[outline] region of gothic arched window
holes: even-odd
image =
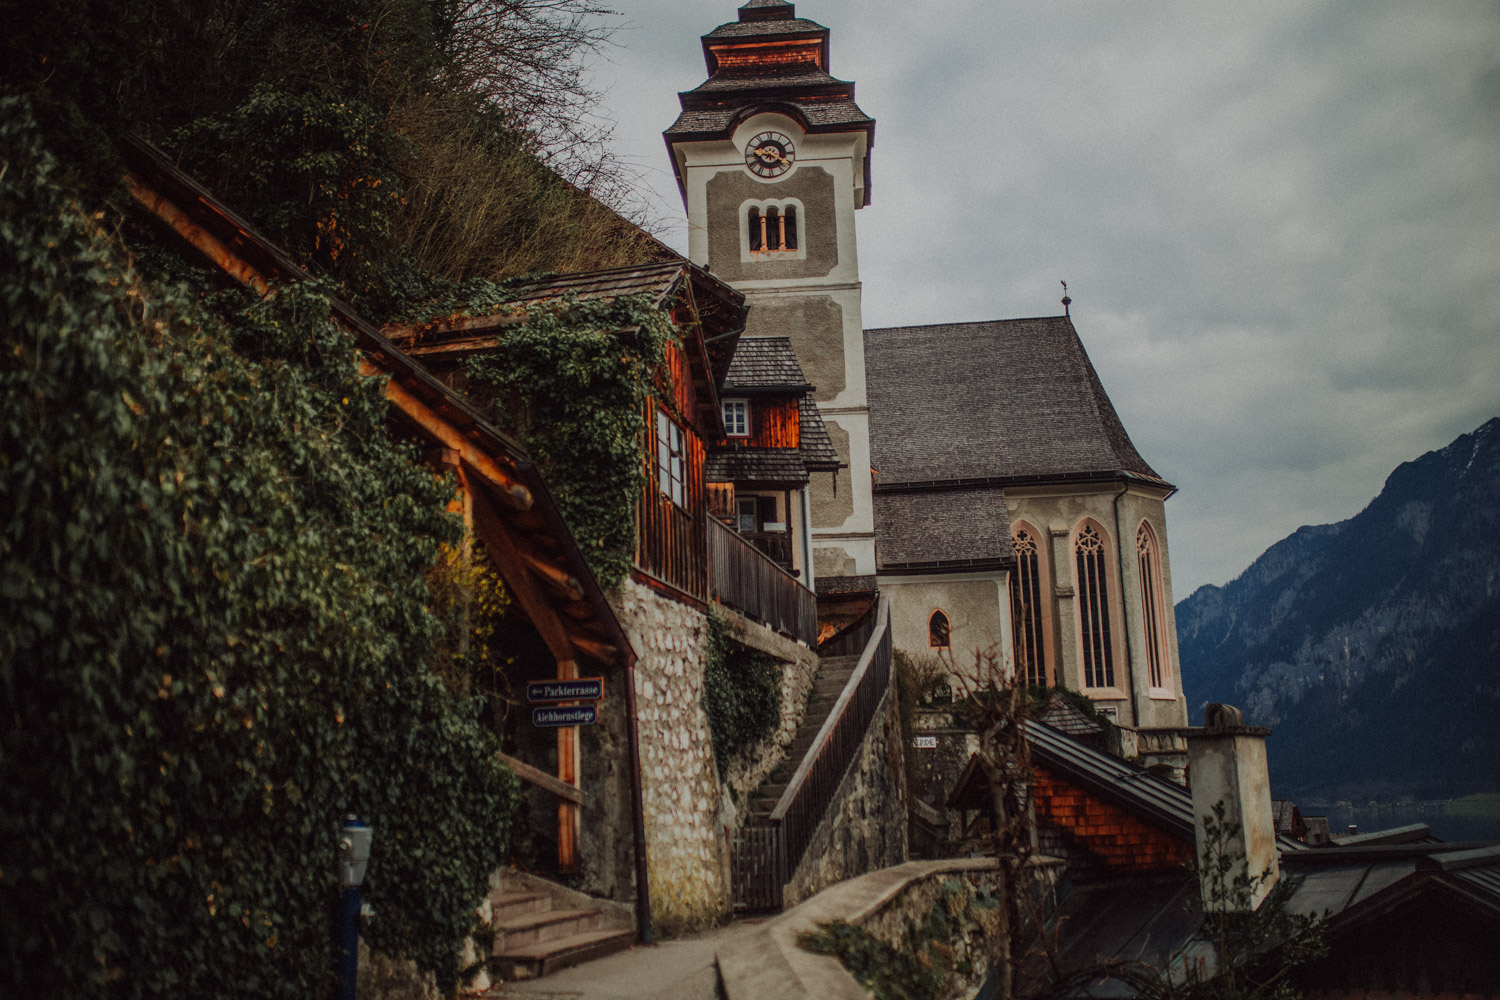
[[[1085,688],[1112,688],[1116,686],[1113,659],[1113,635],[1108,587],[1109,573],[1108,546],[1104,532],[1094,522],[1085,522],[1077,532],[1074,543],[1076,570],[1076,590],[1081,644],[1083,684]]]
[[[1010,589],[1014,654],[1016,666],[1030,685],[1048,685],[1050,681],[1044,641],[1044,615],[1041,554],[1037,533],[1028,525],[1017,525],[1013,535],[1013,545],[1017,560],[1017,569],[1011,578]]]
[[[1166,665],[1167,659],[1165,642],[1166,634],[1159,551],[1154,532],[1144,520],[1138,529],[1136,543],[1138,560],[1149,684],[1151,688],[1162,689],[1167,687]]]
[[[949,619],[943,611],[937,610],[932,613],[929,620],[929,647],[946,649],[951,645],[951,629]]]

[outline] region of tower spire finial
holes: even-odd
[[[1069,308],[1072,300],[1068,294],[1067,287],[1067,281],[1061,281],[1064,293],[1060,303],[1063,304],[1066,316],[1070,315]]]

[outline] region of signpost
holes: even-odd
[[[532,709],[532,725],[543,728],[554,728],[596,724],[598,716],[597,705],[550,707],[538,707]]]
[[[572,701],[600,701],[603,696],[603,680],[601,676],[563,680],[545,680],[528,682],[526,686],[528,703],[542,703]]]

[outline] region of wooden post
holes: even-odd
[[[580,832],[580,815],[577,804],[560,798],[558,806],[558,856],[560,872],[572,872],[576,866],[578,841]],[[557,738],[558,764],[558,777],[560,781],[575,788],[580,787],[580,747],[578,726],[559,727]],[[557,666],[558,680],[575,680],[579,677],[576,660],[559,660]],[[561,704],[572,705],[578,702],[567,702]]]

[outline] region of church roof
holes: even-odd
[[[1069,317],[1053,317],[865,330],[865,349],[872,451],[876,490],[955,481],[1004,484],[1034,481],[1062,481],[1125,476],[1168,485],[1137,452],[1110,401]]]
[[[949,572],[995,568],[1013,558],[1004,491],[997,486],[875,494],[873,500],[876,535],[877,567],[880,572]]]

